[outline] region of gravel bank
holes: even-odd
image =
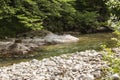
[[[22,62],[18,64],[14,64],[11,66],[5,67],[1,67],[0,70],[0,80],[95,80],[95,79],[100,77],[102,73],[101,70],[102,67],[107,67],[106,63],[102,61],[102,55],[100,53],[93,50],[87,50],[83,52],[78,52],[71,54],[66,54],[56,57],[46,58],[40,61],[35,59],[32,60],[28,62]]]

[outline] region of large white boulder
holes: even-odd
[[[53,33],[49,34],[44,38],[46,42],[51,43],[66,43],[75,42],[79,41],[79,38],[73,37],[75,36],[67,35],[60,35],[52,34]]]

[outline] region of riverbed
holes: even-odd
[[[110,47],[114,47],[111,40],[109,39],[113,37],[114,37],[112,33],[97,33],[93,34],[87,34],[77,36],[79,35],[76,36],[79,37],[80,41],[79,39],[79,42],[73,43],[62,44],[48,45],[41,46],[37,51],[32,54],[34,55],[30,57],[16,58],[0,58],[0,66],[6,66],[11,65],[15,63],[23,62],[28,61],[32,59],[36,59],[40,60],[44,58],[47,58],[53,56],[58,56],[62,54],[71,54],[71,53],[83,51],[88,50],[101,50],[101,49],[100,45],[105,44],[106,44]]]

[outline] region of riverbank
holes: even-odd
[[[62,44],[69,43],[78,42],[79,40],[80,39],[71,35],[58,35],[53,33],[49,33],[51,34],[47,34],[45,37],[41,38],[42,37],[35,38],[37,37],[33,38],[27,38],[29,39],[25,38],[27,39],[22,38],[20,39],[21,38],[15,39],[17,38],[10,40],[12,41],[8,41],[2,42],[1,40],[0,45],[0,58],[1,56],[4,57],[19,57],[23,56],[27,54],[29,54],[37,49],[41,46],[48,44]]]
[[[102,71],[103,68],[107,68],[109,67],[106,63],[106,61],[103,61],[102,57],[104,55],[99,52],[100,48],[100,45],[106,43],[109,45],[109,46],[113,44],[110,42],[110,38],[113,37],[112,33],[102,33],[98,34],[80,35],[80,41],[76,43],[59,44],[53,45],[49,45],[40,47],[40,51],[39,49],[38,52],[32,53],[36,56],[29,57],[17,58],[6,58],[0,59],[0,66],[4,66],[0,68],[0,73],[2,74],[0,77],[1,80],[18,79],[16,80],[27,79],[32,79],[32,77],[36,80],[40,79],[42,80],[47,79],[49,80],[58,78],[56,79],[59,79],[66,80],[67,78],[73,80],[73,79],[80,80],[91,80],[101,80],[101,77],[105,76],[104,71]],[[119,48],[117,48],[113,50],[117,53],[119,53]],[[45,64],[49,64],[50,62],[50,66]],[[45,68],[41,68],[42,65]],[[51,65],[51,64],[56,64],[52,66]],[[76,66],[78,70],[73,70],[76,69]],[[35,70],[35,73],[31,73],[34,72]],[[95,74],[93,73],[94,71],[95,73]],[[112,74],[108,75],[111,76],[111,75]],[[38,74],[37,72],[38,70]],[[57,70],[57,74],[56,72]],[[96,50],[98,51],[95,51]],[[117,55],[118,57],[118,54]],[[119,55],[120,57],[120,54]],[[63,74],[64,73],[66,74]],[[116,74],[115,75],[116,77]]]
[[[0,79],[3,80],[7,80],[11,79],[18,80],[30,80],[28,79],[35,80],[56,80],[60,79],[65,80],[94,80],[101,77],[102,75],[102,68],[104,68],[109,67],[106,64],[106,62],[102,61],[102,54],[93,50],[87,50],[84,52],[78,52],[71,54],[66,54],[56,57],[57,56],[43,59],[40,61],[39,61],[35,59],[31,60],[27,62],[22,62],[18,64],[14,64],[11,66],[5,67],[1,67],[0,70]]]
[[[37,59],[40,60],[46,58],[52,57],[55,56],[59,56],[63,54],[70,54],[76,52],[76,51],[79,52],[87,50],[97,50],[97,51],[101,50],[101,47],[99,47],[103,44],[107,44],[109,47],[113,47],[112,43],[110,39],[111,37],[112,39],[113,35],[112,33],[99,33],[95,34],[88,34],[76,36],[79,38],[79,41],[75,43],[58,44],[50,45],[46,45],[42,46],[38,49],[37,50],[36,52],[33,52],[30,54],[25,55],[25,53],[23,56],[19,57],[15,57],[11,58],[7,57],[6,58],[4,57],[0,57],[0,67],[2,66],[6,66],[11,65],[15,63],[18,63],[28,61],[33,59]]]
[[[115,66],[115,64],[110,66],[109,60],[113,58],[114,60],[117,59],[119,60],[120,56],[119,50],[120,48],[113,48],[112,50],[116,53],[113,55],[106,55],[110,53],[109,52],[103,51],[98,52],[98,51],[93,50],[89,50],[78,52],[73,53],[69,54],[65,54],[58,56],[51,57],[49,58],[45,58],[41,60],[33,59],[29,61],[11,65],[11,66],[4,67],[0,67],[0,80],[119,80],[120,78],[119,73],[115,73],[111,72],[111,70],[112,66],[116,67]],[[107,58],[107,56],[111,57],[107,60],[104,60],[105,56]],[[118,62],[117,64],[119,64]],[[117,68],[113,68],[115,69]]]

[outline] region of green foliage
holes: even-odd
[[[75,6],[76,2],[75,1],[77,0],[63,1],[65,0],[60,1],[62,0],[54,1],[48,1],[42,0],[44,1],[41,1],[38,3],[43,5],[39,5],[39,8],[42,8],[42,15],[43,13],[45,17],[46,16],[44,20],[43,21],[43,25],[44,25],[46,29],[53,31],[59,32],[64,31],[72,31],[70,30],[74,31],[72,30],[76,31],[76,30],[84,33],[88,33],[87,32],[91,27],[91,30],[96,29],[96,26],[98,26],[98,20],[97,18],[99,14],[98,13],[94,11],[95,12],[84,11],[83,13],[81,10],[81,12],[76,9]],[[47,5],[45,4],[46,2],[47,4]]]
[[[118,0],[108,0],[106,3],[106,4],[108,7],[110,14],[116,15],[119,19],[120,18],[120,14],[119,16],[120,12],[120,1]]]
[[[106,3],[106,4],[108,7],[110,16],[108,22],[108,26],[109,26],[115,29],[115,30],[119,30],[120,24],[120,14],[119,16],[120,12],[120,1],[118,0],[108,0]]]
[[[0,25],[1,35],[4,36],[15,36],[19,33],[24,32],[29,30],[33,30],[32,29],[34,30],[43,28],[42,27],[42,20],[40,16],[39,15],[39,10],[38,6],[37,6],[35,1],[31,0],[16,0],[18,1],[14,0],[1,0],[0,5],[1,3],[0,10]]]
[[[108,10],[104,0],[78,0],[74,1],[76,2],[75,6],[77,10],[79,10],[81,12],[87,11],[91,12],[95,12],[96,11],[99,15],[98,20],[101,21],[106,21],[109,16],[108,14]]]
[[[120,19],[119,21],[120,15],[119,16],[120,10],[120,1],[118,0],[108,0],[106,3],[106,4],[108,7],[110,13],[110,17],[108,21],[108,26],[112,27],[115,31],[114,32],[114,33],[116,37],[117,38],[113,38],[111,39],[119,50],[120,44],[120,27],[119,29],[120,25]],[[108,54],[104,54],[104,56],[103,60],[107,61],[109,66],[109,71],[108,72],[112,74],[118,73],[120,76],[120,58],[116,55],[119,54],[115,52],[114,53],[112,49],[106,47],[108,46],[104,45],[102,46],[105,52],[106,53]],[[108,77],[104,80],[112,80],[112,79]]]
[[[118,53],[112,52],[114,51],[110,48],[106,48],[108,47],[105,45],[100,46],[102,47],[104,51],[103,50],[104,57],[103,55],[103,60],[105,60],[109,66],[107,69],[103,69],[106,70],[107,70],[106,73],[111,74],[115,74],[116,73],[120,74],[120,66],[119,68],[120,64],[120,58],[115,55]],[[110,76],[106,75],[108,76],[104,76],[103,79],[108,80],[112,80]]]
[[[1,31],[4,27],[6,33],[8,32],[15,33],[12,35],[16,35],[19,33],[25,32],[31,30],[39,30],[43,28],[48,30],[56,32],[69,31],[79,31],[83,33],[96,32],[98,27],[102,25],[100,24],[103,23],[108,19],[109,13],[108,15],[108,10],[104,0],[0,0],[0,25]],[[5,34],[6,36],[8,35],[6,34]],[[14,32],[11,32],[12,31]]]
[[[38,16],[28,16],[28,17],[24,15],[18,15],[16,16],[19,20],[19,22],[25,26],[34,30],[39,30],[43,27],[42,26],[41,27],[42,23],[40,19],[38,18],[36,17]]]
[[[98,26],[99,25],[97,20],[98,14],[95,12],[90,12],[86,11],[82,13],[77,13],[76,20],[76,24],[78,24],[78,29],[83,33],[95,32],[93,31],[96,30]]]

